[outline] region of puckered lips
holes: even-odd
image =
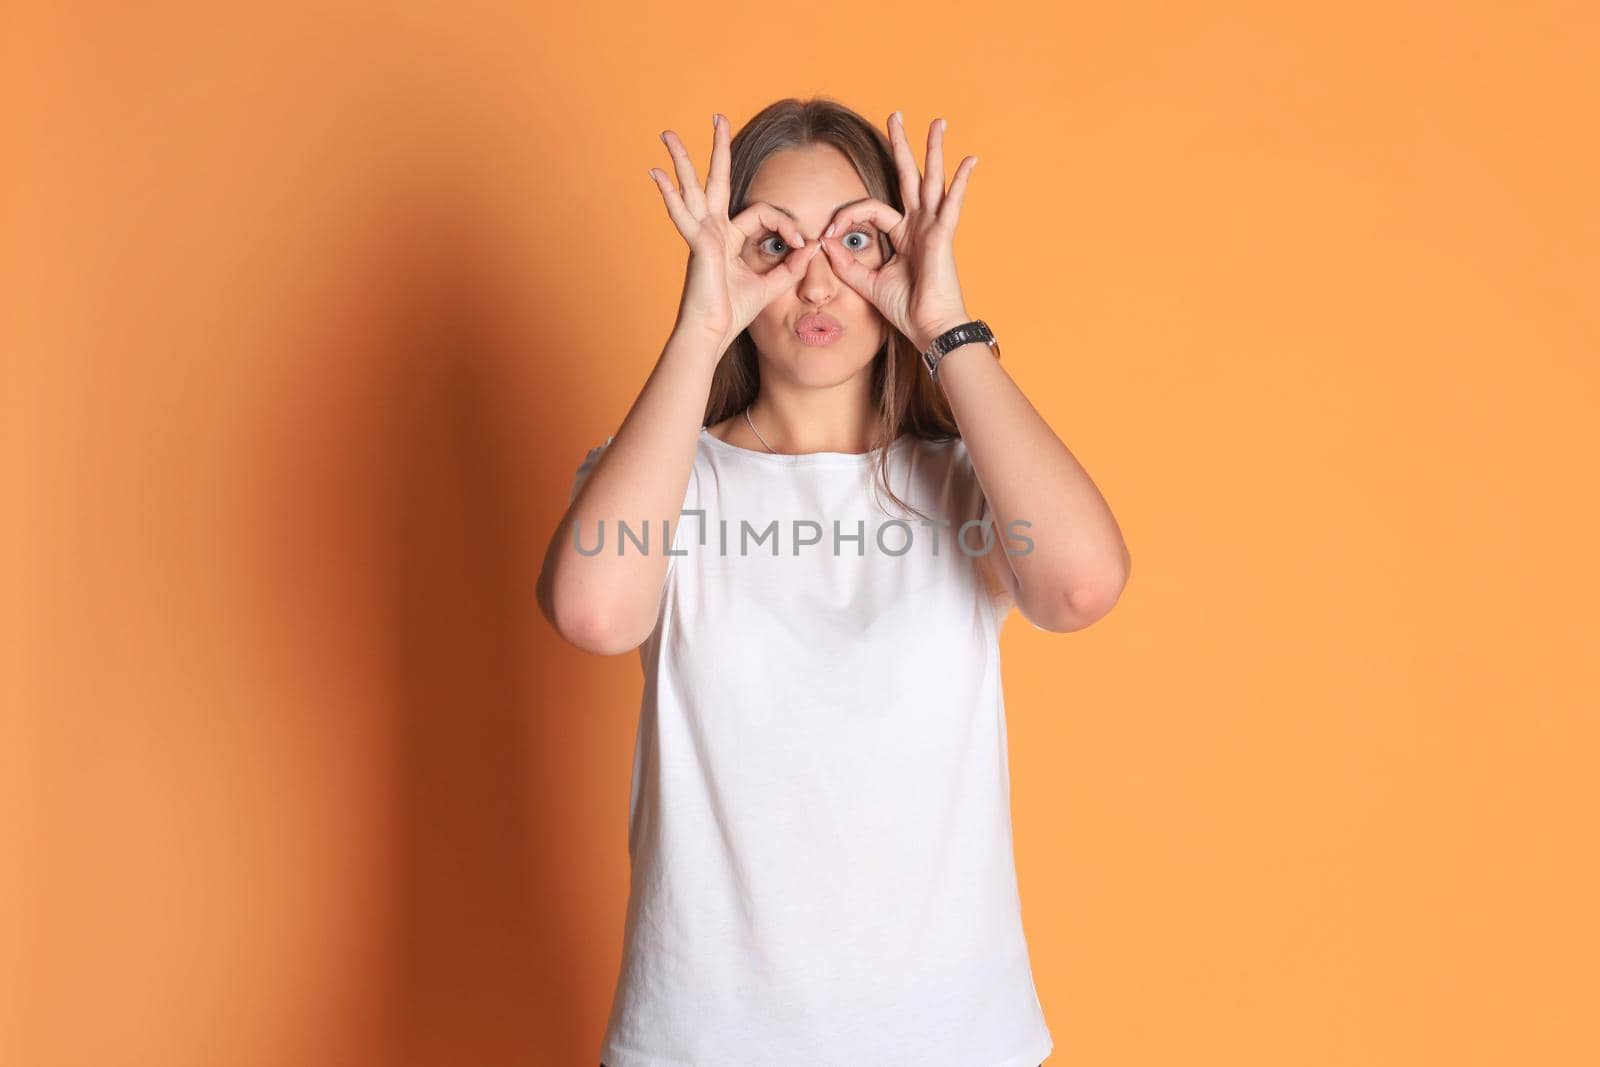
[[[800,318],[794,328],[794,334],[803,343],[809,345],[828,345],[839,339],[843,332],[843,325],[830,316],[819,313],[808,313]]]

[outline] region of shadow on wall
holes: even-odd
[[[387,1017],[370,1063],[417,1064],[583,1062],[599,1038],[579,1008],[578,993],[615,961],[595,960],[597,935],[573,904],[572,872],[582,868],[569,831],[573,806],[562,799],[573,762],[563,747],[540,740],[559,695],[541,692],[539,655],[557,654],[533,595],[549,521],[529,477],[553,451],[541,440],[541,397],[560,387],[557,367],[529,366],[528,331],[511,320],[559,322],[563,309],[537,306],[538,295],[513,284],[500,234],[469,191],[411,197],[392,192],[354,264],[340,266],[311,346],[314,358],[278,408],[294,415],[273,456],[274,588],[297,657],[333,674],[365,673],[325,706],[310,743],[346,746],[385,767],[379,816],[390,847],[374,849],[385,869],[364,875],[388,920],[377,920],[368,964],[340,981],[383,983]]]

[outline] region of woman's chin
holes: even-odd
[[[794,351],[783,360],[788,370],[787,376],[797,383],[810,387],[825,387],[838,385],[851,380],[871,368],[874,354],[852,351],[835,346],[813,347],[795,345]]]

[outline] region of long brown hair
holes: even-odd
[[[870,196],[904,212],[892,147],[886,135],[855,111],[831,99],[818,96],[806,101],[788,98],[771,103],[750,119],[731,140],[729,217],[745,209],[748,190],[761,164],[775,152],[815,144],[832,145],[854,164]],[[871,387],[880,422],[873,447],[879,450],[877,477],[884,492],[902,508],[927,519],[923,513],[897,497],[889,483],[889,445],[902,433],[930,441],[946,441],[960,437],[947,397],[928,377],[914,344],[891,325],[887,342],[877,351],[872,364]],[[746,329],[732,342],[713,373],[704,425],[716,424],[744,410],[755,400],[761,383],[756,346]],[[886,235],[879,235],[885,261],[893,252]]]

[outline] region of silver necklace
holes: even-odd
[[[777,454],[775,449],[773,449],[763,436],[759,433],[750,417],[750,410],[748,406],[744,411],[748,424],[752,430],[770,452]]]

